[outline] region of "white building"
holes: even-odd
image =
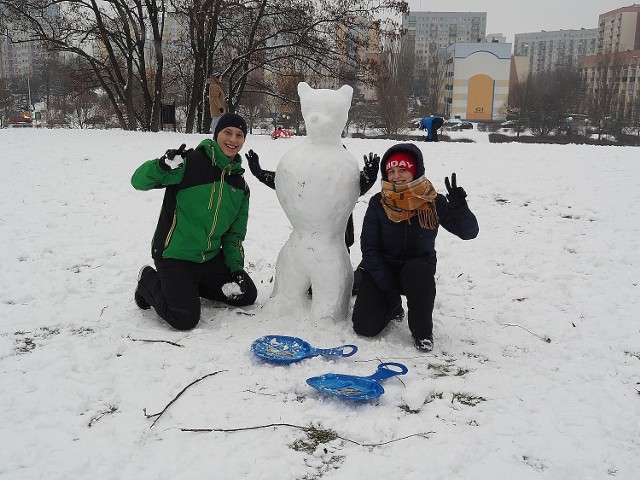
[[[505,107],[508,98],[511,55],[511,43],[495,43],[457,43],[447,47],[447,73],[444,93],[445,115],[450,118],[459,118],[465,120],[490,121],[504,119],[506,114]]]
[[[522,33],[514,35],[514,56],[529,57],[529,71],[534,75],[566,66],[571,64],[575,66],[579,65],[581,57],[592,55],[596,52],[596,44],[598,33],[598,28],[587,29],[575,30],[544,31],[532,33]]]
[[[407,40],[409,44],[409,50],[415,53],[414,76],[418,78],[428,78],[429,61],[438,50],[446,48],[450,45],[459,42],[466,42],[470,43],[486,41],[486,12],[412,12],[408,15],[402,15],[402,28],[407,31]]]

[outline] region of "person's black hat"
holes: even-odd
[[[213,140],[216,140],[218,135],[220,131],[227,127],[234,127],[238,128],[243,132],[246,137],[247,133],[247,125],[245,121],[241,116],[234,113],[227,113],[221,116],[214,130]]]

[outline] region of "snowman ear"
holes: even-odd
[[[352,87],[348,85],[344,85],[338,90],[337,91],[342,95],[350,102],[352,98],[353,94],[353,89]]]
[[[297,88],[298,94],[301,98],[304,94],[310,93],[313,89],[305,82],[300,82]]]

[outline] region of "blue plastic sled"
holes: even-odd
[[[267,335],[256,340],[251,344],[251,349],[255,355],[264,360],[276,363],[289,364],[307,358],[319,355],[326,356],[332,356],[349,357],[356,353],[358,349],[356,345],[343,345],[338,347],[327,349],[317,349],[313,347],[307,342],[299,338],[295,337],[279,335]]]
[[[405,375],[408,371],[407,367],[402,364],[393,362],[379,364],[377,371],[373,375],[366,377],[338,374],[327,374],[307,379],[307,384],[316,389],[324,393],[334,396],[351,400],[367,400],[379,397],[384,393],[384,389],[378,382],[387,378],[399,375]],[[389,369],[395,366],[398,370]]]

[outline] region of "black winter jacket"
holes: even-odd
[[[361,238],[361,247],[363,260],[366,271],[370,273],[378,287],[384,292],[396,288],[396,273],[407,260],[422,257],[426,259],[435,274],[437,258],[436,259],[435,241],[439,227],[433,230],[425,229],[420,226],[417,217],[396,223],[389,219],[381,203],[381,193],[377,193],[370,199],[363,223]],[[464,240],[475,239],[479,230],[477,219],[466,205],[456,211],[451,209],[444,195],[438,194],[436,200],[436,208],[440,225],[453,234]]]

